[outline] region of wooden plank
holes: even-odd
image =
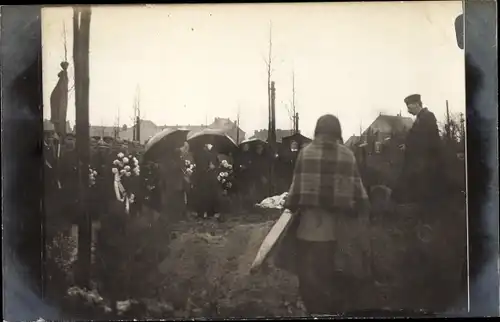
[[[285,234],[292,221],[293,217],[293,213],[287,209],[285,209],[278,220],[271,229],[267,235],[262,243],[252,264],[250,269],[250,273],[255,273],[269,257],[269,256],[282,238]]]

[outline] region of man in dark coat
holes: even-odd
[[[395,192],[395,199],[399,201],[410,202],[430,202],[439,196],[439,171],[441,148],[441,142],[436,118],[434,114],[426,108],[424,108],[419,94],[414,94],[405,98],[405,102],[409,113],[417,117],[406,138],[406,142],[401,147],[404,151],[404,164],[398,186]]]
[[[217,153],[207,144],[202,147],[195,146],[192,151],[196,167],[192,176],[194,189],[193,193],[195,200],[195,206],[198,217],[204,217],[202,218],[213,217],[218,211],[219,201],[218,196],[220,187],[217,178]]]
[[[236,159],[235,169],[237,181],[237,189],[242,202],[246,206],[253,204],[249,199],[249,195],[252,178],[251,170],[252,162],[252,158],[249,144],[246,143],[241,146],[241,150],[238,151]]]
[[[271,162],[268,149],[267,151],[262,144],[258,144],[255,149],[255,155],[254,155],[251,169],[253,193],[254,203],[259,203],[269,195],[268,191],[269,173]]]
[[[58,171],[61,187],[61,194],[60,198],[62,205],[62,211],[69,220],[75,220],[70,216],[75,213],[75,210],[78,205],[78,188],[79,180],[77,168],[78,164],[78,160],[76,148],[76,140],[75,136],[71,134],[67,134],[64,138],[63,145],[61,148],[61,156],[58,163]]]

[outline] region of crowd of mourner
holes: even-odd
[[[221,213],[236,205],[241,209],[248,209],[271,194],[270,183],[270,166],[274,161],[277,173],[273,176],[279,179],[273,189],[286,191],[291,182],[295,157],[298,152],[296,146],[289,153],[271,154],[267,143],[260,140],[249,140],[235,147],[232,152],[219,153],[216,146],[211,144],[191,145],[187,142],[182,142],[177,146],[168,147],[156,158],[145,157],[145,146],[136,142],[122,140],[110,137],[92,137],[90,141],[89,184],[88,200],[94,217],[106,212],[111,204],[119,204],[123,211],[130,214],[138,214],[144,205],[161,213],[164,219],[181,219],[192,213],[201,218],[219,218]],[[45,202],[49,211],[57,211],[61,213],[76,213],[71,210],[77,207],[79,179],[77,165],[78,160],[75,135],[70,133],[61,138],[53,131],[46,131],[44,140],[45,178]]]
[[[146,146],[136,142],[126,141],[110,137],[92,137],[90,141],[89,192],[88,199],[95,215],[106,212],[111,202],[118,201],[126,213],[138,213],[144,204],[161,213],[164,218],[180,219],[193,212],[200,218],[217,217],[231,206],[247,209],[269,196],[288,191],[292,183],[296,159],[301,149],[311,141],[299,134],[300,141],[284,142],[273,149],[267,142],[257,139],[245,141],[221,153],[213,140],[205,140],[193,145],[186,140],[162,147],[162,151],[153,158],[146,156]],[[72,133],[61,138],[51,130],[44,134],[45,160],[46,203],[57,208],[59,212],[73,213],[70,208],[77,206],[78,195],[78,184],[76,138]],[[419,160],[430,160],[439,138],[435,117],[427,109],[421,108],[418,113],[417,122],[407,136],[405,154],[406,182],[413,186],[413,194],[428,191],[427,174],[436,173],[435,166],[423,171]],[[410,165],[416,162],[420,163],[418,167]]]
[[[360,170],[356,154],[344,144],[340,120],[332,115],[324,115],[318,119],[312,141],[297,134],[301,140],[292,140],[274,146],[257,139],[244,141],[238,145],[222,133],[218,135],[226,138],[231,148],[222,148],[220,142],[208,134],[204,140],[192,140],[188,136],[164,145],[153,154],[152,145],[163,141],[154,137],[145,145],[108,137],[91,137],[90,159],[86,207],[96,220],[100,215],[115,211],[133,216],[140,214],[145,206],[160,213],[159,221],[163,224],[185,219],[193,213],[199,218],[220,218],[220,214],[234,213],[251,207],[272,195],[289,192],[283,206],[295,213],[300,213],[300,219],[294,233],[298,241],[300,294],[309,312],[328,312],[349,299],[330,299],[329,288],[337,275],[332,270],[334,241],[350,240],[349,231],[343,231],[336,217],[349,222],[359,217],[350,214],[367,214],[370,207],[370,183]],[[405,99],[408,111],[417,118],[399,149],[404,155],[402,169],[391,197],[398,203],[412,202],[423,205],[418,216],[436,213],[433,209],[450,189],[443,173],[442,145],[436,119],[433,113],[423,106],[419,95],[411,95]],[[75,135],[69,134],[61,138],[52,132],[45,132],[45,203],[49,213],[63,215],[77,213],[81,178],[78,173]],[[347,294],[353,282],[344,282],[345,288],[338,294]],[[345,275],[340,280],[347,281]]]

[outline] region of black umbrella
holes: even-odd
[[[152,137],[147,143],[144,150],[144,159],[154,159],[160,157],[162,153],[166,151],[173,150],[181,147],[186,140],[189,130],[185,129],[165,129]]]
[[[226,134],[221,130],[207,128],[200,131],[194,131],[188,134],[187,140],[190,145],[199,146],[207,144],[212,144],[219,153],[228,153],[234,151],[238,147],[234,140]]]
[[[265,141],[261,139],[257,138],[249,138],[251,139],[247,139],[241,142],[239,146],[241,147],[246,144],[250,146],[258,145],[262,145],[263,147],[268,145],[269,144]]]

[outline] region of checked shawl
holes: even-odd
[[[359,173],[354,155],[350,149],[333,141],[317,139],[302,149],[297,159],[293,179],[285,205],[285,207],[295,212],[301,208],[320,208],[334,212],[339,211],[347,213],[357,213],[366,209],[369,204],[368,197]]]

